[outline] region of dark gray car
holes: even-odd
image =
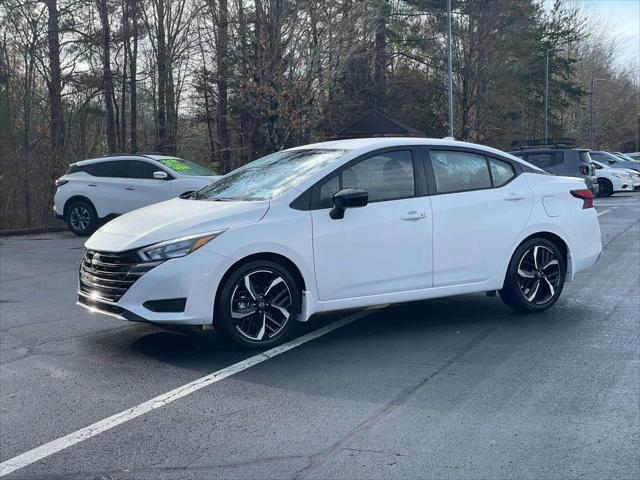
[[[591,164],[591,160],[589,150],[585,149],[559,148],[527,148],[525,149],[509,152],[512,154],[554,175],[577,177],[582,178],[595,197],[598,194],[599,188],[594,168]]]
[[[591,151],[590,156],[592,159],[605,164],[612,168],[619,168],[632,169],[640,172],[640,162],[635,161],[631,159],[630,160],[626,160],[612,153],[604,151]]]

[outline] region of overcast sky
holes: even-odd
[[[616,39],[618,47],[617,64],[623,66],[634,65],[636,69],[640,71],[640,0],[564,0],[570,3],[577,4],[581,6],[585,13],[599,24],[611,27],[611,35]],[[553,0],[544,0],[545,6],[553,5]]]

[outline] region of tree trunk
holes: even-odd
[[[132,50],[129,55],[130,62],[129,66],[130,84],[130,143],[132,152],[136,152],[138,148],[137,141],[137,63],[138,47],[138,0],[129,0],[131,9],[130,14],[132,21]]]
[[[156,32],[157,40],[157,75],[158,80],[157,113],[158,132],[157,147],[158,151],[164,153],[168,153],[167,137],[166,98],[168,80],[167,59],[167,51],[165,27],[165,9],[164,0],[156,0],[157,18]]]
[[[127,119],[126,110],[127,88],[127,75],[128,59],[131,51],[130,46],[129,17],[129,0],[122,0],[122,12],[123,16],[122,21],[122,28],[124,40],[122,72],[122,79],[121,77],[122,88],[120,102],[120,132],[119,136],[120,146],[120,151],[125,153],[127,142]]]
[[[218,139],[221,149],[221,159],[224,173],[228,172],[230,168],[230,152],[229,147],[228,116],[228,9],[227,0],[219,0],[218,25],[218,42],[216,52],[218,68],[218,92],[219,96],[218,107]]]
[[[49,62],[50,77],[47,82],[50,105],[50,119],[51,141],[53,149],[52,161],[54,166],[57,163],[62,149],[64,138],[64,123],[62,103],[62,89],[60,57],[59,28],[59,23],[57,5],[57,0],[46,0],[48,12],[48,40]]]
[[[115,119],[113,101],[113,81],[110,63],[110,50],[111,46],[109,20],[107,4],[107,0],[98,0],[97,6],[99,13],[102,28],[103,58],[103,89],[105,105],[107,116],[107,122],[106,129],[108,150],[114,153],[117,149],[117,145]]]
[[[386,0],[382,0],[376,22],[375,41],[375,50],[374,79],[377,101],[377,106],[384,109],[384,99],[386,79],[386,28],[387,6]]]
[[[207,128],[207,137],[209,153],[209,161],[212,165],[215,159],[214,156],[215,148],[210,103],[209,78],[210,78],[205,56],[200,26],[198,26],[198,44],[202,65],[202,80],[201,84],[203,93]]]

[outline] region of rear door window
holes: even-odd
[[[85,166],[84,170],[91,175],[96,177],[115,178],[128,178],[128,161],[124,160],[118,160],[116,161],[108,161],[90,164]]]
[[[488,163],[484,156],[467,152],[443,151],[431,150],[430,154],[433,171],[435,177],[436,189],[438,193],[450,193],[464,191],[483,189],[492,187]]]

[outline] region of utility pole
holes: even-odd
[[[548,137],[548,94],[549,72],[549,57],[552,53],[564,51],[564,49],[552,48],[551,49],[547,47],[545,50],[545,71],[544,94],[544,138],[547,139]]]
[[[448,121],[449,127],[448,132],[448,136],[453,138],[454,134],[453,101],[452,71],[452,17],[451,0],[447,0],[447,22],[448,36],[447,40],[448,46],[448,60]]]
[[[595,82],[604,80],[605,79],[592,78],[591,82],[590,101],[590,119],[589,140],[589,144],[591,149],[595,148],[594,147],[594,104],[595,86]]]

